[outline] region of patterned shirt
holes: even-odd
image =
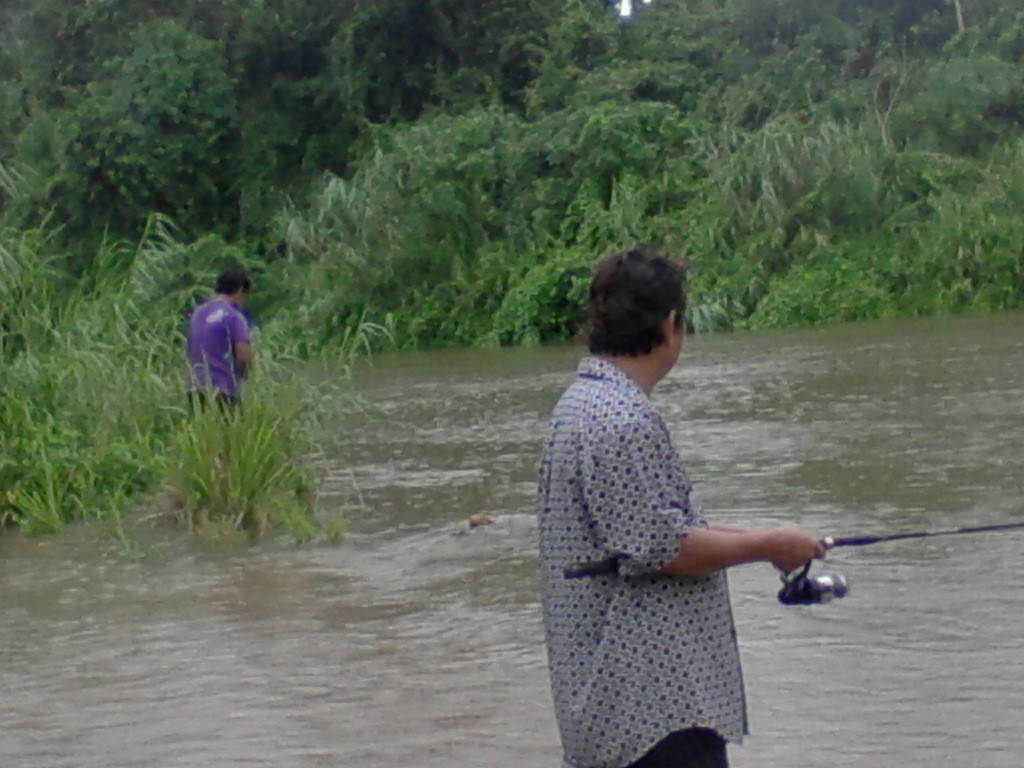
[[[544,622],[555,710],[567,765],[573,768],[621,768],[638,759],[672,731],[695,726],[711,727],[728,741],[740,741],[747,730],[745,696],[727,582],[724,571],[693,579],[654,573],[678,555],[681,541],[690,527],[708,525],[691,503],[690,486],[664,421],[641,388],[612,363],[588,356],[579,364],[578,377],[556,405],[541,467],[539,491],[539,524]],[[564,576],[565,568],[603,560],[618,556],[618,573],[571,579]]]

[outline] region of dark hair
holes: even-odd
[[[242,267],[235,267],[222,272],[217,279],[215,287],[216,294],[231,295],[243,291],[247,292],[251,290],[252,284],[247,272]]]
[[[677,311],[677,323],[682,324],[686,306],[686,270],[684,265],[647,247],[638,247],[603,258],[598,264],[589,291],[588,324],[588,346],[591,353],[619,356],[640,356],[648,353],[665,341],[661,325],[672,311]]]

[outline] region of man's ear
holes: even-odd
[[[662,334],[666,342],[674,336],[680,334],[685,338],[686,332],[685,321],[681,320],[677,310],[672,310],[666,317],[662,325]]]
[[[673,334],[675,327],[676,312],[674,310],[667,315],[666,315],[660,327],[663,343],[667,343]]]

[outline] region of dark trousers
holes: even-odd
[[[656,745],[639,760],[631,764],[628,768],[728,768],[726,749],[726,742],[713,730],[706,728],[688,728],[670,734]]]

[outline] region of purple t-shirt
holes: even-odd
[[[235,343],[251,343],[248,322],[240,310],[229,302],[213,299],[199,306],[193,313],[189,323],[187,341],[187,352],[190,365],[192,386],[197,391],[217,390],[227,395],[238,396],[241,390],[241,383],[245,376],[245,369],[235,358],[233,351]]]

